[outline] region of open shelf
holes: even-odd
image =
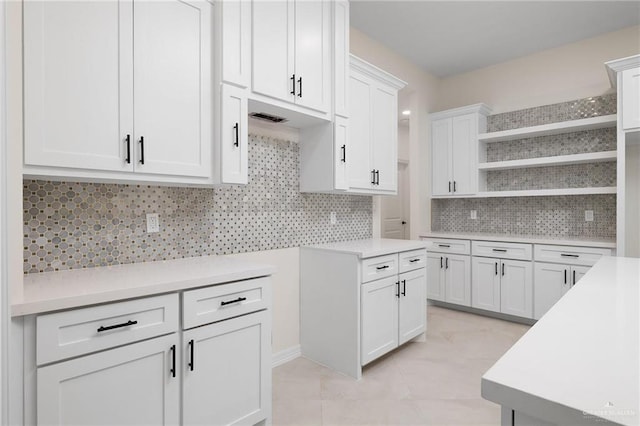
[[[617,123],[617,114],[602,116],[567,121],[535,126],[502,131],[478,134],[478,140],[481,142],[497,142],[542,136],[555,135],[580,131],[615,127]]]
[[[588,188],[572,188],[552,189],[530,190],[500,191],[480,192],[472,198],[508,197],[537,196],[553,196],[576,195],[608,194],[615,194],[617,191],[616,187],[590,187]]]
[[[616,161],[617,157],[617,151],[606,151],[602,152],[586,153],[548,157],[531,158],[516,160],[503,161],[482,163],[478,164],[478,170],[483,171],[500,170],[526,168],[550,166],[555,166],[575,164],[582,164],[603,162]]]

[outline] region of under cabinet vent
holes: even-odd
[[[289,120],[286,119],[286,118],[273,115],[261,112],[256,112],[248,114],[251,117],[257,119],[274,123],[283,123]]]

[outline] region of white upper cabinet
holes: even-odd
[[[243,88],[249,87],[251,78],[251,2],[246,0],[226,0],[216,3],[217,11],[217,24],[220,49],[221,81],[225,83],[236,85]]]
[[[432,165],[432,196],[453,196],[472,195],[478,192],[478,172],[477,168],[478,148],[478,133],[486,131],[486,116],[490,113],[490,109],[484,104],[478,104],[472,106],[439,112],[431,115]]]
[[[349,117],[349,80],[350,66],[349,62],[350,46],[350,9],[348,0],[335,0],[333,3],[333,24],[334,68],[333,66],[334,74],[334,113],[339,116],[344,117]]]
[[[332,77],[331,20],[331,2],[327,0],[307,1],[269,1],[253,0],[252,29],[252,89],[254,93],[301,106],[322,113],[329,113],[331,109],[332,89],[331,81]]]
[[[622,87],[622,124],[624,130],[636,129],[640,129],[640,67],[623,70],[621,79]]]
[[[221,88],[220,135],[218,149],[213,156],[221,160],[214,162],[214,177],[216,183],[235,184],[248,184],[248,119],[246,90],[234,86],[223,84]]]

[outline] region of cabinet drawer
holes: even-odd
[[[475,256],[492,257],[496,258],[520,260],[532,260],[532,244],[496,242],[478,241],[472,241],[472,254]]]
[[[573,265],[579,265],[592,266],[603,256],[611,256],[611,249],[568,246],[540,245],[536,244],[534,248],[535,261],[558,263]]]
[[[391,254],[393,255],[388,255],[365,259],[362,262],[362,283],[364,283],[379,279],[389,277],[398,274],[398,254]]]
[[[183,292],[183,328],[186,329],[266,309],[271,305],[271,290],[269,277],[258,278]]]
[[[427,242],[427,251],[431,252],[435,252],[457,254],[462,254],[469,255],[471,251],[470,248],[470,240],[449,239],[429,238],[423,238],[422,240]]]
[[[38,316],[36,320],[37,340],[37,364],[39,365],[137,341],[178,331],[178,294],[170,294],[91,307]]]
[[[399,255],[400,273],[402,273],[426,267],[426,250],[420,249],[401,253]]]

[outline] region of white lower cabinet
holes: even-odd
[[[472,307],[496,312],[500,312],[500,259],[474,257],[472,263]]]
[[[471,306],[471,277],[470,256],[462,255],[428,252],[427,259],[428,281],[428,289],[427,296],[429,299],[467,306]]]
[[[535,262],[535,286],[534,309],[534,318],[539,319],[586,274],[591,267],[562,264],[556,264],[540,262]]]
[[[533,288],[532,263],[528,261],[523,261],[489,258],[474,257],[472,261],[473,266],[472,277],[472,307],[517,316],[531,318],[533,306]]]

